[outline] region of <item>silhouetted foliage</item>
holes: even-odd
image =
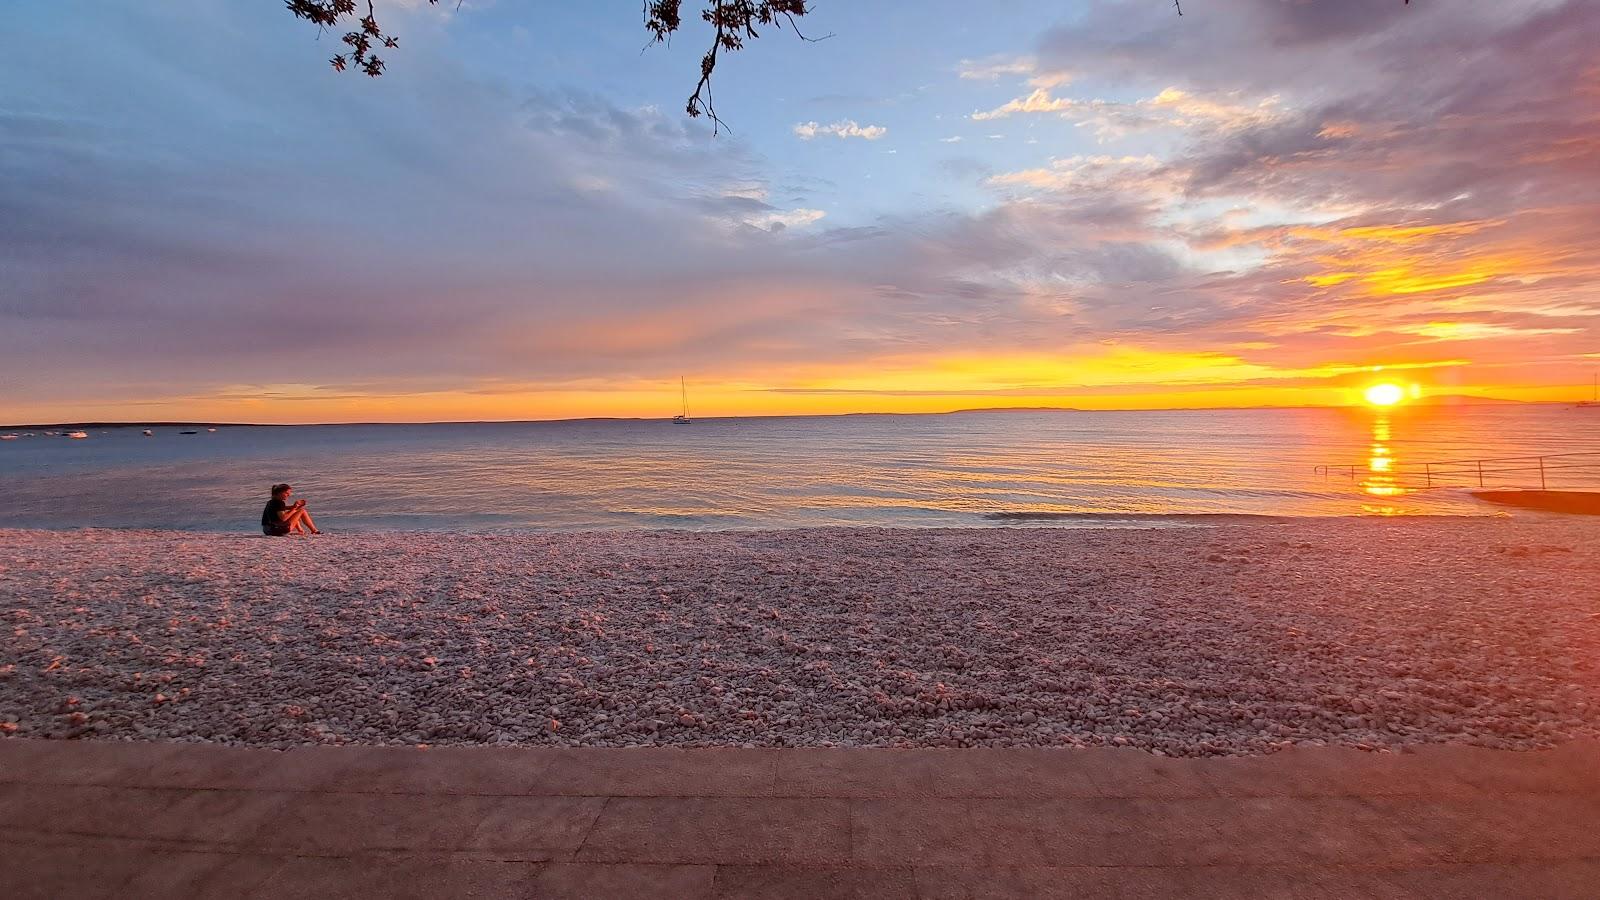
[[[721,52],[734,52],[742,49],[745,40],[759,38],[756,26],[781,26],[785,20],[801,39],[811,40],[801,33],[795,19],[807,13],[806,0],[717,0],[701,11],[701,18],[716,29],[712,45],[702,58],[700,78],[686,105],[686,113],[693,118],[706,114],[717,128],[723,126],[715,111],[711,91],[711,77]],[[647,0],[645,7],[645,24],[653,43],[665,43],[680,26],[682,0]]]
[[[808,14],[807,0],[700,0],[708,3],[701,11],[701,18],[715,29],[711,47],[702,58],[698,82],[685,107],[689,117],[708,116],[717,128],[726,127],[715,111],[710,82],[721,53],[742,50],[745,41],[760,37],[756,26],[781,28],[786,21],[802,40],[813,40],[800,32],[796,19]],[[332,57],[331,66],[338,71],[353,69],[374,77],[383,73],[385,62],[373,52],[376,47],[395,48],[399,43],[393,35],[386,34],[377,22],[373,0],[364,0],[366,15],[358,15],[357,0],[286,0],[287,9],[295,16],[312,22],[321,28],[336,29],[348,18],[351,24],[341,40],[349,49]],[[644,23],[652,44],[667,42],[681,28],[683,0],[644,0]],[[1172,0],[1179,16],[1183,15],[1180,0]],[[439,0],[429,0],[430,5],[438,5]]]
[[[800,32],[796,19],[807,14],[807,0],[712,0],[701,12],[701,18],[715,29],[712,45],[701,60],[700,78],[685,107],[689,117],[708,116],[719,129],[723,124],[715,113],[710,81],[721,54],[741,50],[745,41],[759,37],[758,27],[782,27],[786,21],[801,39],[812,40]],[[384,32],[377,20],[373,0],[364,0],[365,15],[361,15],[356,0],[285,0],[290,13],[326,29],[350,28],[340,39],[349,49],[334,55],[329,62],[336,71],[354,70],[375,77],[383,73],[385,63],[373,50],[398,47],[397,37]],[[644,23],[652,44],[668,41],[681,28],[683,0],[645,0]],[[430,5],[437,5],[440,0],[429,0]]]
[[[710,81],[721,54],[741,50],[745,41],[759,37],[758,27],[782,27],[785,22],[804,40],[812,40],[800,32],[796,19],[807,14],[807,0],[712,0],[701,12],[701,18],[715,29],[711,48],[702,56],[700,78],[685,107],[689,117],[708,116],[717,128],[724,127],[714,108]],[[377,21],[373,0],[364,0],[365,15],[361,14],[356,0],[285,0],[290,13],[326,29],[349,28],[341,39],[348,49],[333,56],[330,62],[335,71],[358,70],[372,77],[383,74],[385,63],[374,50],[399,46],[396,36],[386,33]],[[668,41],[681,28],[683,0],[645,0],[644,23],[652,44]],[[437,5],[440,0],[429,0],[430,5]]]
[[[287,0],[287,8],[294,16],[308,20],[323,28],[331,29],[339,27],[342,20],[348,18],[354,20],[354,29],[347,32],[341,39],[350,49],[345,53],[336,54],[329,62],[336,71],[345,71],[353,59],[356,68],[374,78],[383,72],[384,61],[372,52],[376,44],[390,49],[399,46],[395,36],[385,34],[376,20],[372,0],[366,0],[367,15],[358,18],[356,0]],[[438,0],[429,0],[434,5]]]

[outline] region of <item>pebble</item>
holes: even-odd
[[[1299,743],[1390,749],[1446,740],[1527,750],[1600,734],[1600,629],[1589,586],[1600,582],[1600,522],[1511,520],[1341,521],[1180,529],[818,529],[790,532],[519,534],[341,534],[265,547],[257,537],[134,531],[0,531],[0,616],[29,642],[0,657],[0,732],[22,737],[173,738],[278,747],[315,743],[745,746],[1129,746],[1176,757],[1260,753]],[[1481,546],[1559,546],[1565,550],[1485,563]],[[1181,564],[1208,555],[1250,563],[1225,570]]]

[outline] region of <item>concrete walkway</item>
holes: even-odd
[[[1592,898],[1600,895],[1600,744],[1582,743],[1547,752],[1511,753],[1442,746],[1399,755],[1316,748],[1247,759],[1169,760],[1134,751],[968,750],[703,750],[311,748],[284,753],[188,744],[13,741],[0,739],[0,892],[9,898],[273,897],[853,897],[898,898],[1166,896]]]

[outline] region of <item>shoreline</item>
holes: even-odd
[[[1600,735],[1600,601],[1600,521],[1577,519],[1357,517],[1206,528],[821,528],[772,531],[354,532],[288,542],[220,532],[0,530],[0,610],[14,630],[0,652],[0,731],[19,737],[203,741],[279,748],[311,744],[489,744],[615,746],[1133,747],[1173,756],[1241,755],[1319,743],[1381,750],[1444,742],[1527,750]]]
[[[1187,530],[1361,522],[1417,523],[1503,521],[1561,522],[1590,519],[1594,516],[1523,507],[1499,506],[1486,502],[1481,513],[1324,514],[1215,513],[1081,512],[1011,512],[971,513],[972,524],[952,525],[879,524],[867,523],[779,526],[760,524],[742,525],[656,526],[631,523],[612,526],[471,528],[444,526],[436,528],[357,525],[324,529],[324,537],[355,536],[457,536],[504,537],[570,535],[803,533],[841,531],[929,533],[960,532]],[[93,533],[257,538],[258,530],[247,522],[236,527],[209,529],[160,528],[141,526],[78,525],[58,527],[0,524],[0,542],[8,534],[28,533],[74,535]],[[338,513],[321,512],[317,514],[337,522]]]

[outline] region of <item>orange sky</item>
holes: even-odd
[[[880,23],[866,5],[836,4],[807,17],[838,41],[762,41],[739,58],[717,100],[738,126],[718,133],[682,115],[682,78],[695,59],[638,50],[637,36],[587,6],[561,7],[524,46],[504,43],[527,11],[386,3],[407,48],[380,80],[330,73],[301,24],[270,5],[229,10],[229,26],[257,37],[220,48],[207,19],[164,4],[117,4],[92,19],[43,10],[0,39],[0,77],[28,102],[0,116],[0,421],[420,421],[674,415],[681,374],[697,417],[1058,406],[1094,409],[1353,404],[1370,384],[1391,380],[1421,393],[1556,401],[1585,399],[1600,362],[1600,73],[1593,52],[1600,2],[1489,0],[1434,4],[1232,1],[1184,18],[1151,0],[1021,1],[976,20],[927,17],[921,39],[863,45]]]
[[[1314,384],[1238,384],[1231,380],[1242,364],[1229,359],[1149,356],[1137,359],[1147,383],[1127,384],[1126,359],[1109,363],[1104,376],[1115,384],[1110,390],[1075,393],[1028,388],[1048,379],[1056,367],[1047,360],[966,358],[884,377],[876,372],[847,372],[795,382],[779,391],[751,382],[689,382],[690,412],[697,417],[862,413],[936,413],[962,409],[1022,407],[1070,407],[1086,409],[1149,409],[1264,406],[1335,406],[1363,404],[1365,390],[1373,384],[1394,383],[1420,398],[1462,394],[1528,401],[1573,401],[1587,397],[1588,386],[1535,387],[1503,384],[1437,383],[1438,368],[1331,367],[1329,372],[1300,373]],[[241,386],[223,398],[189,397],[132,405],[82,406],[66,421],[222,421],[272,423],[477,421],[613,417],[665,418],[679,411],[676,381],[543,389],[501,384],[481,391],[425,391],[388,394],[336,393],[306,385]],[[1061,365],[1079,379],[1093,376],[1080,366]],[[49,416],[17,417],[17,422],[56,421]]]

